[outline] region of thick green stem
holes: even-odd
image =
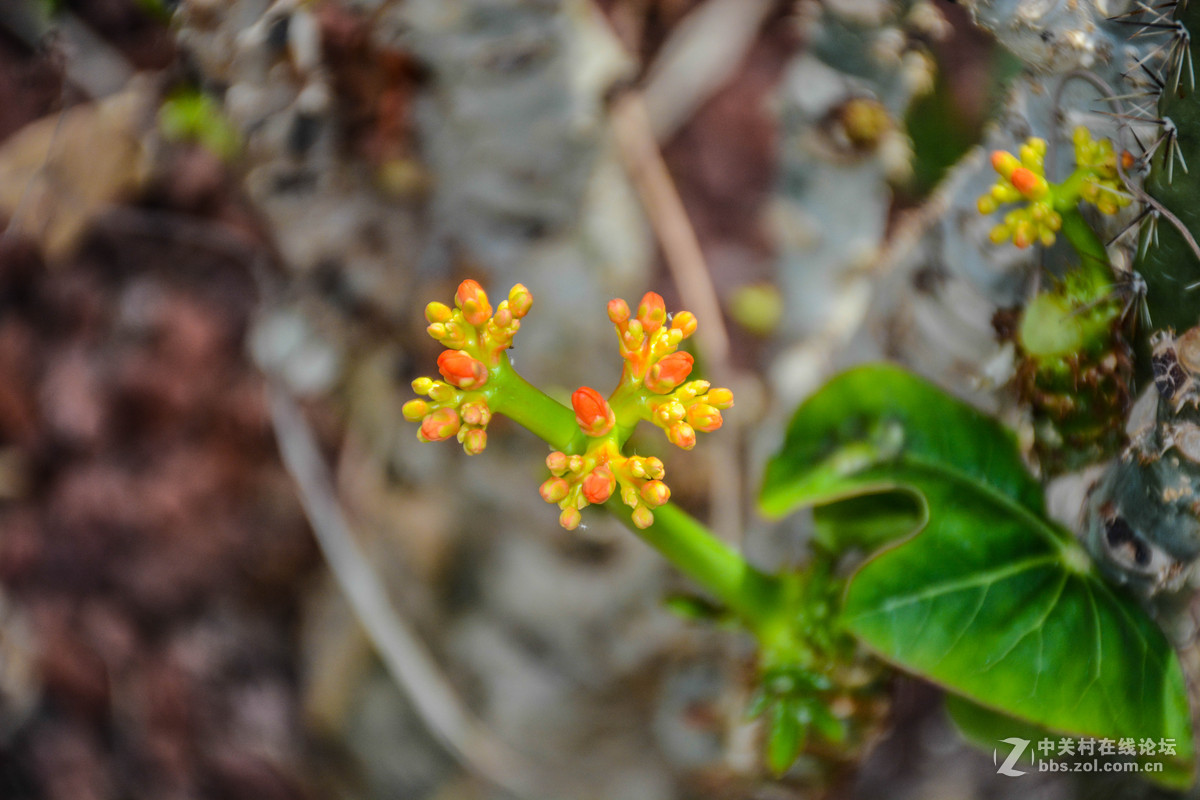
[[[1083,217],[1076,203],[1060,211],[1062,218],[1062,233],[1080,257],[1083,270],[1098,292],[1107,292],[1113,278],[1111,265],[1104,244]]]
[[[553,399],[527,381],[512,367],[507,355],[502,355],[498,365],[489,370],[489,384],[485,391],[491,411],[508,417],[529,430],[558,450],[566,451],[580,432],[572,409]]]
[[[1026,307],[1020,323],[1019,340],[1023,351],[1046,365],[1050,362],[1062,365],[1061,369],[1068,369],[1062,358],[1094,351],[1108,344],[1114,316],[1119,313],[1119,305],[1114,298],[1109,304],[1102,301],[1112,297],[1113,275],[1104,245],[1082,216],[1076,206],[1062,210],[1062,232],[1080,257],[1081,263],[1079,270],[1068,275],[1063,286],[1036,296]]]
[[[701,523],[674,504],[669,503],[654,509],[654,522],[647,528],[639,530],[631,522],[631,510],[615,497],[606,504],[608,509],[680,570],[703,586],[743,620],[753,630],[760,631],[779,614],[783,598],[780,580],[754,568],[734,549],[716,537]]]
[[[633,526],[629,508],[615,499],[607,504],[608,509],[679,569],[703,587],[739,616],[751,630],[761,634],[769,629],[773,638],[783,613],[783,587],[780,580],[756,569],[745,561],[737,551],[711,533],[705,526],[677,507],[669,503],[654,509],[655,522],[642,531]],[[511,418],[559,450],[567,450],[581,436],[572,410],[540,391],[517,373],[505,357],[491,370],[487,395],[491,410]]]

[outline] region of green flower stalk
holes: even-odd
[[[663,430],[671,443],[686,450],[695,446],[697,432],[715,432],[723,423],[721,411],[733,406],[733,395],[728,389],[712,388],[707,380],[688,380],[695,362],[689,353],[677,351],[682,341],[694,333],[698,324],[691,312],[679,312],[669,322],[663,298],[652,291],[644,296],[634,317],[625,301],[617,299],[609,303],[608,314],[616,329],[624,368],[617,387],[607,400],[591,387],[580,387],[571,398],[579,431],[586,438],[564,451],[556,450],[546,460],[552,476],[540,488],[543,499],[560,507],[560,524],[571,531],[581,523],[581,510],[590,504],[602,504],[614,496],[631,509],[631,522],[642,530],[654,523],[654,510],[670,499],[663,462],[656,457],[627,456],[621,451],[639,421],[648,420]]]
[[[585,507],[601,504],[707,591],[759,641],[763,690],[752,711],[766,716],[768,761],[774,772],[783,773],[806,743],[810,728],[826,742],[841,742],[845,736],[844,724],[827,710],[832,699],[844,691],[831,676],[855,659],[851,643],[839,630],[828,599],[840,590],[840,582],[824,580],[817,591],[808,576],[795,573],[768,575],[751,566],[740,554],[671,502],[665,466],[660,458],[624,452],[634,429],[645,420],[663,431],[670,443],[689,451],[700,434],[718,430],[734,400],[732,392],[693,377],[694,359],[678,347],[697,330],[697,318],[685,310],[669,316],[662,297],[649,291],[634,312],[619,298],[607,304],[624,364],[620,381],[608,397],[586,385],[573,392],[570,408],[545,395],[515,372],[505,352],[533,302],[528,290],[518,284],[494,311],[483,289],[475,281],[463,281],[456,294],[454,308],[435,302],[426,307],[429,334],[447,348],[437,359],[441,380],[418,378],[412,386],[421,397],[404,404],[404,417],[419,424],[420,441],[439,441],[457,437],[469,455],[479,454],[486,445],[486,427],[494,414],[506,415],[547,441],[553,449],[545,460],[549,475],[539,488],[540,497],[559,508],[559,524],[570,531],[580,526]]]
[[[436,302],[427,305],[428,333],[448,349],[437,358],[442,381],[419,377],[412,389],[429,400],[413,399],[402,409],[406,419],[422,423],[417,436],[423,441],[441,441],[456,435],[469,455],[479,454],[486,446],[486,428],[494,410],[500,410],[545,438],[557,449],[546,459],[551,475],[538,490],[545,501],[560,506],[559,524],[571,531],[582,522],[581,510],[592,504],[603,504],[614,496],[631,509],[631,522],[641,530],[654,523],[654,510],[670,500],[663,462],[657,458],[623,454],[623,448],[639,422],[646,419],[663,430],[671,443],[686,450],[695,446],[697,432],[715,432],[723,423],[721,412],[733,406],[733,393],[703,380],[688,380],[694,365],[693,357],[677,347],[698,328],[695,316],[684,310],[669,320],[662,296],[652,292],[645,294],[634,317],[624,300],[613,300],[607,309],[618,335],[620,352],[625,364],[620,382],[607,400],[591,387],[581,387],[571,396],[576,428],[568,433],[560,423],[547,430],[549,420],[561,415],[540,413],[547,411],[546,398],[517,376],[505,354],[533,301],[528,289],[518,284],[494,312],[479,283],[468,279],[458,287],[455,309]]]
[[[575,390],[569,410],[529,384],[514,371],[505,352],[531,307],[532,295],[520,284],[494,310],[480,284],[467,279],[457,289],[454,308],[435,302],[427,305],[428,333],[446,348],[437,361],[442,380],[420,377],[411,384],[421,398],[408,401],[402,410],[407,420],[421,423],[417,436],[422,441],[442,441],[455,436],[469,455],[477,455],[486,447],[486,428],[494,413],[503,413],[545,439],[554,449],[545,461],[550,474],[538,490],[543,499],[560,507],[559,524],[571,531],[580,525],[584,507],[616,501],[628,508],[628,520],[641,532],[655,525],[655,513],[671,499],[661,459],[623,452],[637,424],[647,420],[664,431],[670,443],[687,450],[695,445],[697,433],[716,431],[723,423],[722,411],[733,406],[733,392],[692,378],[693,357],[677,348],[698,329],[695,316],[685,311],[669,317],[662,297],[650,291],[643,297],[635,315],[623,300],[610,301],[607,312],[616,330],[624,366],[619,384],[607,399],[589,386]],[[698,525],[672,524],[645,537],[675,560],[698,565],[696,578],[736,608],[768,585],[765,576],[755,576],[738,555]],[[680,536],[692,545],[682,546],[673,540]],[[747,583],[753,591],[740,591],[738,583]]]

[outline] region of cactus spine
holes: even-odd
[[[1147,305],[1154,328],[1182,331],[1195,326],[1200,310],[1200,287],[1191,289],[1200,279],[1200,262],[1195,251],[1194,233],[1186,234],[1164,216],[1169,212],[1188,232],[1200,231],[1200,189],[1195,185],[1200,174],[1188,172],[1189,165],[1200,165],[1200,107],[1197,103],[1191,32],[1200,21],[1200,3],[1179,2],[1172,17],[1159,17],[1158,12],[1142,7],[1143,32],[1161,37],[1165,64],[1157,84],[1160,89],[1157,108],[1159,135],[1152,150],[1150,173],[1145,182],[1146,192],[1157,202],[1149,210],[1139,258],[1134,266],[1145,281]]]
[[[1151,323],[1138,331],[1138,375],[1148,388],[1135,407],[1128,428],[1132,442],[1091,491],[1086,510],[1084,536],[1090,551],[1108,575],[1143,596],[1178,644],[1194,641],[1198,624],[1188,611],[1189,600],[1200,582],[1200,326],[1200,260],[1193,231],[1200,231],[1200,192],[1195,185],[1198,174],[1188,166],[1200,163],[1200,109],[1197,105],[1191,34],[1200,18],[1200,4],[1180,2],[1171,7],[1139,5],[1130,20],[1143,24],[1141,35],[1157,39],[1161,68],[1152,78],[1157,91],[1157,114],[1146,113],[1156,130],[1141,159],[1150,167],[1140,196],[1146,205],[1135,268],[1144,284],[1146,314]]]

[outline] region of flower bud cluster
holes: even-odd
[[[1073,142],[1076,162],[1079,168],[1085,169],[1090,173],[1080,191],[1082,199],[1096,206],[1101,213],[1112,215],[1131,203],[1131,197],[1125,193],[1117,168],[1117,157],[1112,143],[1109,139],[1093,140],[1087,128],[1079,125],[1073,132]]]
[[[1007,212],[1002,223],[995,226],[990,233],[991,242],[998,244],[1010,238],[1017,247],[1024,248],[1039,240],[1045,247],[1053,243],[1062,224],[1062,217],[1053,207],[1055,196],[1045,177],[1044,160],[1047,144],[1041,138],[1031,138],[1019,148],[1019,158],[1005,151],[993,151],[990,162],[1000,177],[988,193],[980,197],[977,204],[979,211],[984,214],[992,214],[1001,204],[1024,202],[1022,207]]]
[[[982,214],[992,214],[1003,204],[1022,203],[1020,207],[1007,211],[1002,222],[991,229],[990,238],[996,244],[1009,240],[1022,249],[1038,241],[1045,246],[1053,244],[1062,225],[1061,209],[1072,206],[1081,199],[1094,205],[1104,214],[1113,214],[1130,203],[1132,199],[1123,192],[1112,142],[1106,139],[1094,140],[1086,128],[1080,125],[1074,130],[1073,139],[1076,167],[1071,176],[1060,184],[1049,183],[1045,176],[1044,161],[1048,144],[1040,138],[1030,138],[1019,148],[1018,157],[999,149],[991,154],[991,164],[1000,177],[987,193],[978,199],[977,206]]]
[[[644,417],[665,431],[670,442],[684,449],[691,449],[696,444],[696,431],[711,432],[719,428],[723,421],[720,411],[733,405],[732,393],[726,389],[710,390],[708,381],[687,381],[695,364],[691,354],[677,351],[679,344],[694,333],[697,327],[696,316],[686,311],[675,314],[668,325],[665,304],[661,295],[651,292],[644,295],[633,318],[624,300],[614,299],[608,306],[609,315],[617,330],[621,354],[625,362],[621,389],[637,389],[639,384],[646,392]]]
[[[662,397],[654,397],[649,400],[650,421],[665,431],[670,442],[683,449],[690,450],[695,446],[697,432],[712,432],[720,428],[723,423],[721,411],[733,406],[733,394],[728,388],[711,388],[708,381],[696,380],[687,382],[669,394]]]
[[[504,350],[510,346],[523,318],[532,306],[532,295],[522,284],[514,286],[507,299],[493,309],[485,292],[475,280],[465,280],[459,285],[455,297],[455,308],[434,301],[426,306],[429,335],[448,349],[439,354],[437,362],[442,381],[424,377],[413,380],[413,390],[424,399],[413,399],[403,406],[402,413],[408,421],[421,422],[417,437],[422,441],[439,441],[456,437],[469,455],[477,455],[485,449],[487,440],[486,429],[492,415],[484,391],[489,381],[489,368],[497,364]]]
[[[617,331],[621,356],[625,361],[622,384],[635,385],[642,384],[655,393],[668,393],[681,383],[691,371],[693,360],[689,354],[676,352],[680,343],[694,333],[697,327],[695,315],[685,311],[677,313],[669,322],[663,298],[655,292],[648,292],[643,297],[634,317],[625,301],[616,298],[608,304],[608,314]]]
[[[438,381],[423,376],[413,381],[412,386],[416,393],[429,399],[413,399],[403,406],[402,413],[407,420],[421,423],[417,436],[421,442],[442,441],[454,436],[462,444],[466,453],[470,455],[477,455],[485,449],[487,441],[486,428],[492,416],[486,398],[479,391],[463,391],[450,381]]]
[[[533,296],[525,286],[518,284],[511,289],[507,300],[503,301],[493,310],[486,293],[476,281],[467,279],[460,284],[455,295],[455,309],[439,302],[431,302],[426,306],[427,331],[431,337],[450,350],[465,351],[479,360],[488,368],[496,365],[502,352],[511,346],[513,338],[520,327],[520,321],[530,310]]]
[[[692,355],[678,350],[680,343],[697,331],[696,317],[686,310],[669,317],[662,296],[652,292],[645,294],[634,315],[622,299],[609,302],[608,313],[617,330],[624,369],[620,383],[609,399],[587,386],[574,391],[571,402],[579,432],[564,452],[554,451],[546,461],[552,475],[539,487],[542,498],[560,507],[560,524],[569,530],[579,527],[582,509],[592,504],[602,504],[615,496],[632,509],[633,524],[643,529],[654,523],[654,511],[670,499],[663,462],[656,457],[626,456],[620,451],[637,422],[647,419],[665,431],[670,442],[686,450],[695,446],[697,432],[713,432],[723,424],[722,411],[733,406],[733,393],[703,380],[689,380],[695,363]],[[442,441],[456,436],[468,454],[477,454],[485,448],[491,412],[488,401],[505,381],[505,371],[496,369],[533,301],[527,289],[518,284],[494,310],[480,284],[467,279],[457,289],[454,308],[435,302],[426,307],[429,334],[446,348],[437,359],[441,381],[426,377],[413,381],[413,389],[420,397],[405,404],[402,411],[407,420],[420,423],[418,438],[423,441]]]
[[[644,529],[654,522],[653,509],[665,504],[670,498],[670,489],[663,481],[665,469],[661,460],[654,457],[624,456],[611,439],[596,442],[585,454],[568,455],[559,451],[552,452],[545,461],[552,475],[538,489],[545,502],[557,504],[561,511],[559,519],[561,525],[569,531],[577,528],[581,520],[581,510],[591,504],[603,504],[619,491],[620,500],[633,509],[632,518],[637,528]]]

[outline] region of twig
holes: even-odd
[[[723,368],[728,362],[729,342],[720,306],[699,241],[653,135],[642,99],[637,91],[629,91],[615,101],[611,111],[611,120],[621,159],[637,190],[661,245],[667,265],[684,305],[703,320],[696,337],[704,355],[714,367]]]
[[[729,81],[750,50],[764,21],[777,4],[772,0],[710,0],[687,15],[673,30],[649,69],[643,90],[650,126],[659,143],[669,140],[707,100]]]
[[[533,766],[490,734],[465,708],[409,625],[395,612],[377,575],[351,534],[350,526],[333,491],[330,473],[320,454],[315,439],[297,404],[280,384],[270,380],[267,390],[270,410],[283,461],[299,490],[299,498],[327,563],[335,579],[396,683],[405,691],[432,734],[475,774],[518,796],[537,795]]]

